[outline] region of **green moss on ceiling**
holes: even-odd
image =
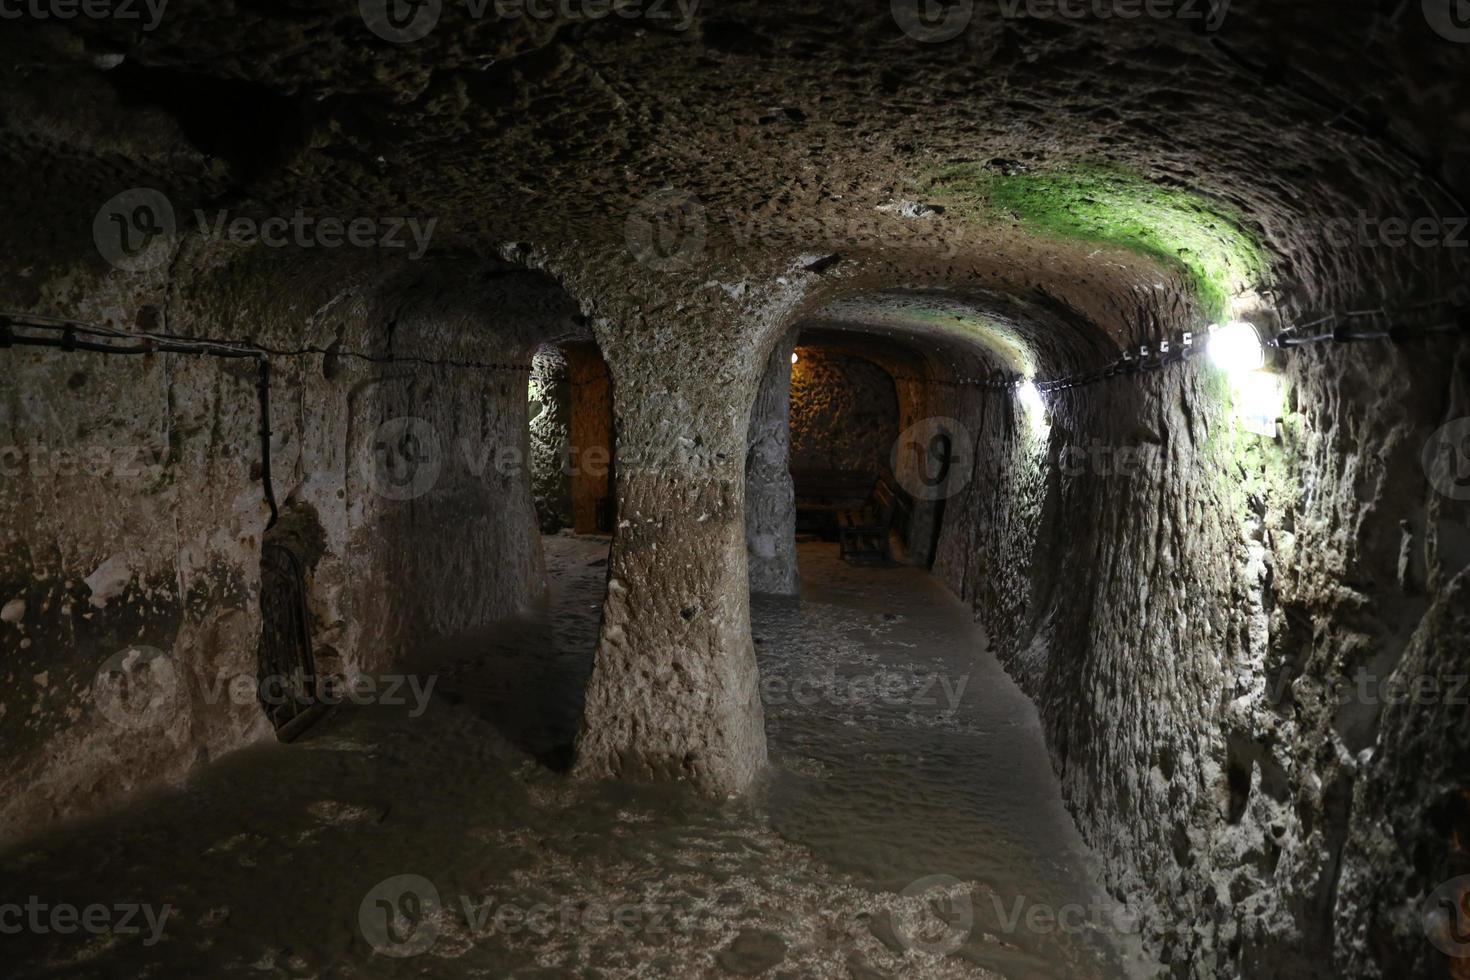
[[[1122,247],[1186,274],[1207,314],[1217,318],[1227,311],[1229,298],[1243,286],[1254,285],[1263,278],[1265,266],[1260,245],[1234,214],[1192,192],[1164,186],[1112,167],[1078,166],[1045,171],[1006,174],[979,164],[946,167],[931,178],[928,193],[964,209],[969,206],[991,219],[1012,217],[1044,234]]]

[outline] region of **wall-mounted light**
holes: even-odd
[[[1276,439],[1278,421],[1281,416],[1283,399],[1282,378],[1265,369],[1265,350],[1260,334],[1252,324],[1238,320],[1212,327],[1207,349],[1211,362],[1229,376],[1235,415],[1245,431],[1267,438]]]
[[[1027,380],[1018,387],[1018,398],[1027,411],[1034,417],[1044,417],[1045,409],[1045,402],[1040,392],[1032,381]]]
[[[1244,321],[1232,321],[1212,329],[1207,348],[1210,359],[1218,368],[1232,375],[1259,370],[1264,364],[1264,348],[1259,334],[1254,326]]]
[[[1270,439],[1277,438],[1277,423],[1281,416],[1284,399],[1281,376],[1264,370],[1258,370],[1235,374],[1231,376],[1235,413],[1245,431]]]
[[[1025,380],[1017,387],[1017,397],[1024,411],[1032,436],[1041,437],[1046,433],[1048,426],[1045,401],[1041,393],[1032,380]]]

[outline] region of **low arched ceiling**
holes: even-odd
[[[867,336],[882,344],[897,345],[921,353],[933,369],[950,377],[992,372],[1028,377],[1059,374],[1097,366],[1116,358],[1117,344],[1098,327],[1042,293],[1027,297],[973,288],[969,289],[891,289],[846,296],[831,302],[804,322],[802,336]]]
[[[131,185],[163,187],[183,214],[202,206],[435,216],[435,248],[490,254],[512,240],[548,247],[626,248],[629,223],[650,195],[670,188],[697,204],[707,265],[740,265],[763,253],[942,247],[974,228],[982,244],[998,235],[1076,243],[1085,261],[1052,274],[1133,289],[1139,276],[1114,260],[1119,249],[1189,281],[1213,313],[1244,289],[1270,289],[1293,310],[1438,294],[1462,282],[1463,250],[1382,248],[1328,241],[1327,224],[1363,215],[1406,217],[1465,214],[1452,189],[1470,185],[1470,115],[1457,88],[1468,48],[1415,2],[1346,7],[1264,0],[1178,0],[1172,17],[1097,15],[1114,4],[1072,3],[1082,16],[1032,16],[1051,4],[965,4],[966,26],[941,44],[903,31],[893,3],[741,0],[657,6],[669,19],[472,17],[466,5],[446,2],[424,38],[397,44],[370,31],[355,4],[269,0],[247,6],[203,0],[172,0],[155,30],[109,21],[8,22],[0,47],[7,71],[0,128],[17,211],[9,226],[43,238],[56,223],[88,229],[100,198]]]

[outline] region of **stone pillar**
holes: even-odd
[[[790,471],[790,403],[791,357],[797,339],[794,331],[781,339],[768,361],[750,414],[745,479],[745,516],[750,592],[759,594],[798,595],[800,590],[795,544],[796,520],[794,487]]]
[[[687,779],[706,793],[741,793],[767,761],[753,644],[750,637],[743,523],[739,514],[742,483],[738,469],[722,475],[619,473],[619,510],[631,526],[621,527],[615,540],[596,667],[587,691],[576,769],[580,774],[638,779]]]
[[[547,351],[535,355],[529,388],[531,418],[530,431],[532,489],[539,525],[543,533],[554,533],[564,527],[572,526],[571,488],[569,460],[572,413],[572,391],[569,367],[565,355],[559,351]]]
[[[594,533],[599,530],[599,509],[612,488],[612,401],[611,382],[607,367],[595,344],[573,344],[566,349],[572,393],[572,411],[569,455],[573,526],[578,533]]]
[[[702,794],[723,796],[745,793],[768,763],[764,721],[751,628],[744,506],[747,443],[752,407],[769,352],[821,280],[814,272],[793,272],[789,261],[759,273],[741,264],[739,282],[706,255],[693,270],[668,269],[635,251],[644,269],[629,264],[625,253],[555,256],[545,261],[565,265],[564,280],[585,286],[612,281],[583,303],[613,381],[617,513],[598,650],[586,691],[574,772],[578,777],[687,781]],[[695,262],[702,240],[696,240],[688,262]]]
[[[576,773],[589,777],[688,780],[706,794],[742,793],[766,763],[766,747],[755,657],[751,638],[743,506],[745,452],[750,403],[758,376],[754,366],[734,352],[682,348],[608,351],[616,389],[618,525],[614,539],[600,641],[578,741]]]

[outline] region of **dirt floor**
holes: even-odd
[[[7,975],[25,977],[686,977],[1106,977],[1148,974],[1133,952],[1128,917],[1098,890],[1091,861],[1060,801],[1034,710],[996,663],[966,609],[925,573],[914,568],[858,569],[840,563],[831,544],[801,545],[802,599],[756,599],[753,617],[773,767],[754,798],[740,801],[700,800],[680,786],[585,785],[564,776],[596,638],[608,539],[565,534],[546,539],[554,590],[541,606],[495,628],[427,648],[404,669],[430,697],[419,701],[404,684],[401,705],[343,705],[292,745],[258,745],[203,769],[181,790],[150,796],[97,820],[63,828],[0,854],[0,902],[23,906],[0,925],[26,920],[18,934],[0,934]],[[108,930],[64,932],[50,914],[63,905],[108,907]],[[142,905],[125,928],[117,906]]]

